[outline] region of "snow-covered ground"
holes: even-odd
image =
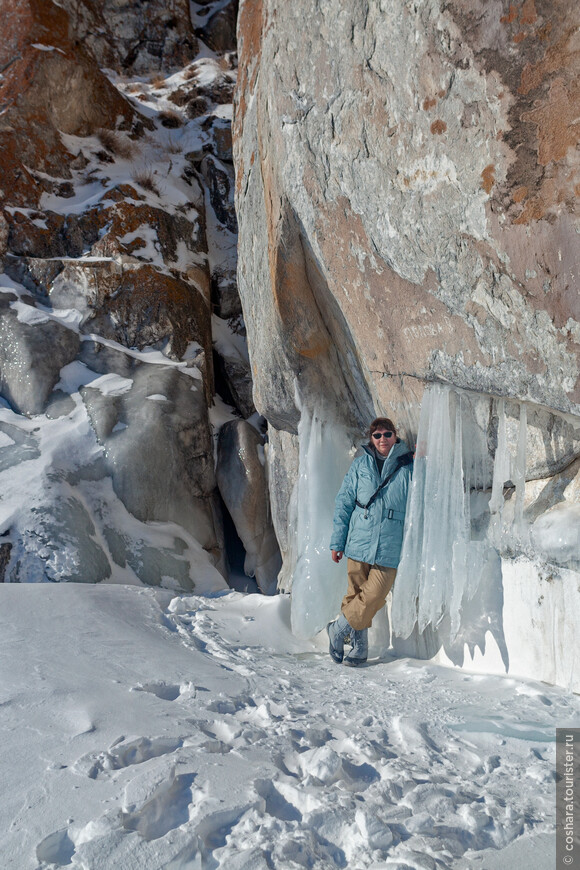
[[[360,670],[335,665],[327,655],[324,634],[313,641],[299,640],[290,633],[290,599],[228,592],[176,598],[169,590],[117,585],[57,584],[7,584],[0,586],[2,779],[0,867],[12,870],[76,867],[88,870],[143,870],[345,868],[462,868],[529,868],[551,870],[554,860],[555,788],[555,728],[579,724],[580,698],[561,689],[530,681],[471,674],[409,659],[372,661]]]

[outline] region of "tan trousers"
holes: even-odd
[[[353,560],[348,558],[347,568],[348,574],[348,590],[342,602],[342,612],[353,629],[360,630],[371,627],[373,616],[385,605],[387,596],[393,585],[397,573],[395,568],[371,565]]]

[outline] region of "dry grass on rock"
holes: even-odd
[[[183,145],[179,142],[175,141],[170,135],[163,144],[164,151],[171,154],[178,154],[183,152]]]
[[[183,126],[184,121],[181,115],[177,112],[171,109],[165,109],[160,111],[158,116],[162,125],[168,128],[175,128]]]
[[[131,176],[132,180],[143,189],[159,196],[160,193],[157,182],[158,180],[153,170],[149,167],[143,167],[134,171]]]
[[[135,144],[124,135],[116,131],[104,128],[101,128],[97,134],[97,138],[107,151],[119,157],[130,159],[134,157],[137,150]]]

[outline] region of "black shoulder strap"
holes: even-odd
[[[412,463],[413,461],[413,455],[409,452],[404,454],[399,459],[395,467],[380,484],[367,503],[363,504],[356,500],[356,505],[366,511],[381,491],[392,479],[401,468]]]

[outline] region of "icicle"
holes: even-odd
[[[398,571],[396,589],[393,604],[393,623],[402,637],[410,634],[416,621],[421,632],[429,625],[436,627],[458,597],[461,602],[461,584],[459,568],[455,590],[452,572],[453,547],[455,542],[467,540],[468,530],[465,511],[465,498],[463,486],[461,406],[457,403],[453,438],[450,423],[450,389],[438,385],[428,389],[423,399],[414,472],[402,556]]]
[[[427,463],[425,479],[425,503],[431,505],[430,515],[437,515],[437,522],[426,522],[424,527],[422,572],[419,602],[419,627],[421,631],[429,624],[436,625],[443,614],[450,584],[449,565],[450,502],[448,496],[449,478],[452,460],[449,412],[449,389],[437,387],[433,391],[433,398],[428,425],[428,436],[429,450],[426,457]]]
[[[485,477],[485,461],[478,453],[488,450],[485,440],[477,437],[477,424],[468,399],[447,387],[433,386],[426,390],[422,405],[413,479],[408,506],[402,555],[397,575],[392,612],[393,631],[399,636],[408,638],[416,624],[420,633],[429,625],[436,629],[445,616],[449,617],[449,639],[453,642],[460,633],[463,605],[476,595],[484,577],[497,570],[497,556],[488,541],[471,541],[471,527],[469,481],[465,479],[464,456],[471,475],[477,479]],[[502,405],[500,412],[500,439],[498,454],[505,459],[505,410]],[[503,504],[503,472],[498,464],[496,488]],[[451,428],[451,408],[454,412],[453,434]],[[470,444],[464,444],[465,432],[470,439]]]
[[[527,406],[521,402],[520,411],[518,442],[516,460],[513,471],[513,481],[515,485],[515,499],[513,529],[514,542],[520,547],[525,548],[529,534],[524,521],[523,515],[525,492],[526,452],[527,420]]]
[[[414,468],[407,507],[403,545],[392,604],[392,620],[395,631],[402,637],[409,637],[417,621],[417,614],[422,572],[422,551],[425,515],[424,507],[425,478],[427,469],[428,425],[432,398],[430,392],[426,390],[422,402],[415,454]]]
[[[452,554],[450,572],[452,589],[450,599],[445,602],[446,608],[451,614],[451,632],[454,637],[459,629],[461,604],[467,579],[467,544],[470,532],[469,503],[464,490],[464,474],[462,462],[463,454],[463,410],[461,396],[458,394],[456,403],[454,457],[450,486],[452,510],[450,524],[453,536],[451,547]]]
[[[504,497],[503,491],[504,484],[510,477],[510,455],[507,443],[505,405],[505,399],[498,399],[498,423],[497,444],[494,458],[492,492],[489,507],[491,516],[490,525],[490,537],[495,546],[499,549],[503,531],[503,519]]]
[[[493,601],[499,615],[501,610],[502,558],[522,553],[555,561],[573,569],[580,565],[580,505],[561,505],[539,517],[530,529],[524,517],[526,473],[527,406],[520,402],[517,445],[512,456],[509,446],[505,399],[496,399],[497,443],[493,461],[491,498],[487,499],[491,469],[486,436],[478,419],[478,405],[467,393],[433,385],[425,390],[421,410],[414,473],[408,505],[402,554],[394,589],[392,624],[394,634],[406,638],[416,629],[421,633],[428,627],[438,631],[441,642],[460,645],[473,637],[473,620],[479,620],[476,601]],[[503,489],[508,480],[515,484],[515,497],[506,502]],[[475,511],[472,529],[471,509]]]
[[[351,460],[349,453],[350,444],[343,429],[333,421],[326,421],[320,409],[314,413],[303,407],[298,429],[299,439],[299,477],[297,485],[297,560],[292,583],[291,620],[293,633],[301,637],[312,637],[326,625],[338,612],[347,584],[344,564],[338,565],[332,562],[329,549],[335,498]]]

